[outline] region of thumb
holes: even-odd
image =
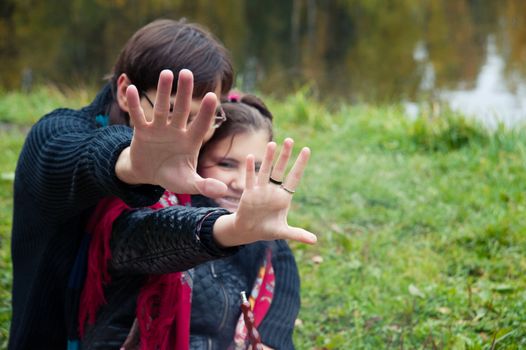
[[[310,232],[304,229],[296,227],[289,227],[288,229],[280,234],[280,239],[284,239],[297,241],[302,243],[311,244],[315,244],[317,241],[317,236]]]
[[[198,193],[202,194],[204,196],[211,198],[217,198],[223,196],[227,191],[227,186],[222,182],[216,179],[208,178],[205,179],[200,177],[195,180],[195,185]]]

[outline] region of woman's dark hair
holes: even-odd
[[[200,154],[204,154],[209,147],[214,147],[214,144],[229,137],[233,138],[233,136],[247,132],[256,132],[262,130],[268,132],[269,138],[268,142],[273,140],[273,128],[272,124],[273,116],[261,99],[253,95],[246,94],[238,99],[232,101],[224,102],[221,105],[225,113],[227,119],[220,127],[216,129],[212,137],[202,148]]]
[[[154,21],[138,30],[128,41],[122,50],[117,60],[112,73],[111,80],[113,89],[115,92],[117,79],[124,72],[133,84],[137,86],[139,91],[145,91],[156,88],[160,72],[164,69],[173,70],[175,77],[172,89],[172,94],[176,92],[178,72],[185,68],[191,70],[194,76],[194,98],[200,98],[210,91],[214,91],[218,83],[221,83],[222,94],[226,94],[230,90],[233,83],[233,69],[231,59],[226,49],[210,32],[197,24],[189,23],[184,19],[178,20],[163,19]]]

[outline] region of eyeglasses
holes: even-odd
[[[220,105],[216,110],[216,111],[214,119],[214,123],[212,126],[214,129],[217,128],[223,124],[227,119],[226,115],[222,107]],[[146,99],[152,108],[154,108],[154,104],[152,101],[144,91],[141,91],[141,93]],[[173,113],[174,106],[174,102],[170,101],[170,106],[169,111]]]

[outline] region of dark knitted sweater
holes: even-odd
[[[115,163],[121,151],[131,143],[132,129],[122,125],[99,127],[96,123],[97,115],[106,115],[112,100],[111,89],[107,85],[99,94],[92,104],[80,110],[58,109],[45,116],[33,127],[28,135],[20,155],[15,175],[13,224],[12,229],[13,289],[12,301],[13,313],[8,349],[66,349],[65,298],[68,278],[86,226],[86,220],[99,200],[107,196],[118,196],[133,208],[153,205],[164,191],[160,187],[147,185],[130,186],[120,181],[115,174]],[[194,231],[202,217],[202,213],[191,214],[192,209],[181,207],[172,210],[186,211],[184,226],[190,231]],[[209,258],[216,247],[208,249],[201,244],[192,254],[205,254]],[[176,234],[182,226],[181,222],[176,222],[182,215],[173,215],[171,224]],[[212,224],[203,225],[203,237],[210,237]],[[207,243],[213,245],[213,240],[208,238]]]

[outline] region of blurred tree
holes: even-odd
[[[418,42],[422,40],[421,27],[422,8],[419,1],[411,0],[401,0],[395,3],[391,2],[359,0],[339,2],[353,23],[352,40],[352,46],[342,44],[347,47],[342,72],[336,72],[341,76],[345,76],[350,82],[348,89],[352,90],[356,98],[363,100],[396,100],[402,97],[413,97],[417,92],[421,78],[421,73],[418,69],[413,58],[413,53]],[[339,89],[346,89],[343,85]]]
[[[499,8],[503,19],[500,23],[499,41],[501,53],[506,63],[505,71],[508,78],[509,86],[514,92],[521,83],[524,86],[526,78],[526,2],[522,1],[518,1],[506,0]]]
[[[422,82],[431,69],[434,78],[427,89],[448,89],[472,87],[485,60],[488,35],[495,35],[497,46],[505,59],[507,76],[516,86],[525,79],[526,33],[526,3],[521,0],[504,0],[500,2],[489,0],[428,1],[408,0],[387,1],[379,0],[295,0],[285,1],[227,0],[220,2],[205,0],[57,0],[50,2],[23,0],[4,0],[0,6],[0,85],[9,88],[19,88],[23,75],[24,81],[49,82],[71,86],[93,84],[99,86],[102,78],[111,68],[123,44],[137,28],[156,18],[187,18],[208,27],[232,52],[241,88],[252,90],[257,88],[267,93],[284,94],[307,83],[322,96],[369,101],[395,101],[405,98],[416,99],[421,92]]]
[[[470,7],[470,0],[462,0],[451,2],[444,2],[440,0],[430,0],[426,9],[425,32],[425,39],[429,56],[435,72],[435,83],[437,88],[455,89],[460,88],[473,88],[481,66],[484,62],[486,57],[486,39],[488,34],[487,29],[482,26],[476,26],[474,22],[474,7]]]
[[[19,84],[19,78],[16,72],[20,69],[18,59],[18,51],[16,41],[16,26],[14,22],[14,18],[15,4],[14,0],[4,0],[0,5],[0,57],[4,57],[5,63],[7,64],[0,64],[0,86],[4,86],[8,88],[13,88]]]

